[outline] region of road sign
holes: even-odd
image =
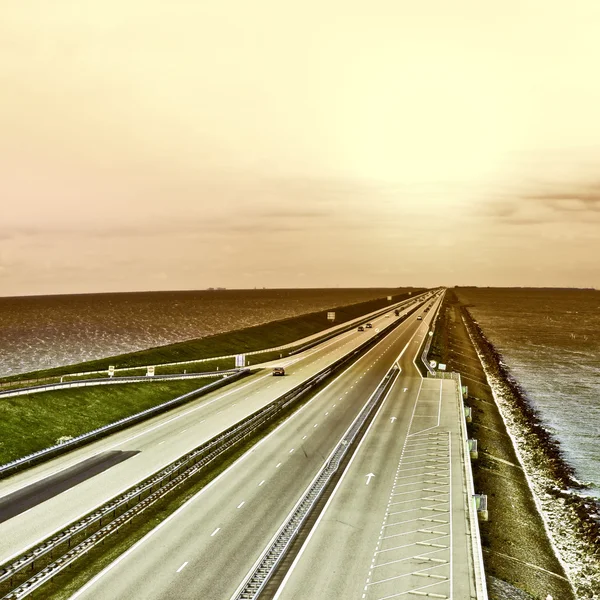
[[[148,366],[146,376],[154,376],[155,374],[155,366]]]
[[[109,377],[113,377],[115,372],[115,367],[114,365],[110,365],[108,368],[108,375]]]
[[[392,300],[392,296],[387,296],[387,300],[390,301]]]
[[[438,368],[439,370],[444,371],[446,370],[446,364],[440,363],[439,362]]]
[[[237,354],[235,358],[235,367],[245,367],[246,359],[246,355],[244,354]]]
[[[430,360],[430,366],[435,369],[437,365],[437,361],[433,360]]]
[[[335,312],[333,311],[329,311],[327,314],[327,320],[332,321],[336,320],[335,319]]]

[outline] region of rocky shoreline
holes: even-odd
[[[574,470],[565,460],[559,443],[545,427],[523,389],[511,374],[501,355],[484,333],[467,308],[461,305],[460,312],[464,323],[481,360],[495,398],[526,474],[535,499],[553,546],[575,589],[579,599],[600,599],[600,504],[593,499],[579,494],[586,489],[576,478]]]

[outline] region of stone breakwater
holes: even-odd
[[[585,487],[576,478],[574,470],[565,460],[558,440],[545,428],[541,419],[522,388],[512,375],[502,356],[486,336],[467,308],[461,307],[462,317],[483,365],[495,398],[506,424],[527,477],[556,553],[563,565],[580,599],[600,599],[600,505],[595,499],[584,496]]]

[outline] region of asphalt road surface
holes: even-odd
[[[420,381],[413,367],[413,376],[408,375],[389,397],[288,572],[274,597],[278,600],[292,600],[309,598],[386,600],[396,598],[428,597],[465,599],[474,598],[474,572],[468,525],[468,510],[460,431],[459,396],[455,380],[425,379]]]
[[[0,482],[0,510],[4,516],[0,521],[0,564],[4,563],[180,457],[308,378],[353,349],[378,328],[390,322],[388,315],[373,320],[373,330],[346,332],[306,352],[280,362],[286,366],[287,377],[272,377],[269,372],[262,372],[195,400],[185,405],[11,477]],[[115,451],[119,451],[121,460],[115,460]]]
[[[432,310],[422,322],[413,315],[330,383],[303,407],[255,446],[200,492],[75,594],[72,598],[99,599],[129,598],[152,599],[226,599],[232,596],[348,428],[392,365],[399,360],[404,371],[408,369],[427,331]],[[414,386],[414,376],[401,377],[394,387]]]

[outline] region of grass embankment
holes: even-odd
[[[327,311],[320,311],[237,330],[126,354],[3,378],[0,383],[28,380],[32,386],[41,379],[58,378],[64,374],[101,370],[107,370],[110,364],[118,368],[130,368],[184,361],[191,361],[262,350],[290,343],[366,314],[388,306],[390,303],[385,297],[365,302],[328,309],[336,312],[336,318],[334,323],[327,321]],[[410,289],[410,292],[399,289],[392,297],[392,302],[398,302],[422,292],[422,289]],[[182,365],[174,372],[183,372],[184,367],[189,372],[189,366]]]
[[[75,388],[0,399],[0,465],[53,445],[63,436],[74,437],[157,405],[203,386],[213,380],[196,379],[172,381],[154,381],[146,383]]]
[[[504,600],[513,597],[504,582],[528,593],[532,598],[545,599],[549,593],[555,599],[574,600],[575,596],[549,541],[522,468],[520,465],[477,354],[471,342],[461,317],[460,304],[453,290],[448,290],[438,319],[429,358],[446,363],[448,370],[460,372],[463,385],[468,385],[469,395],[466,403],[472,407],[473,421],[468,427],[469,437],[478,439],[479,459],[473,463],[475,491],[488,495],[489,521],[480,523],[485,568],[491,600]]]

